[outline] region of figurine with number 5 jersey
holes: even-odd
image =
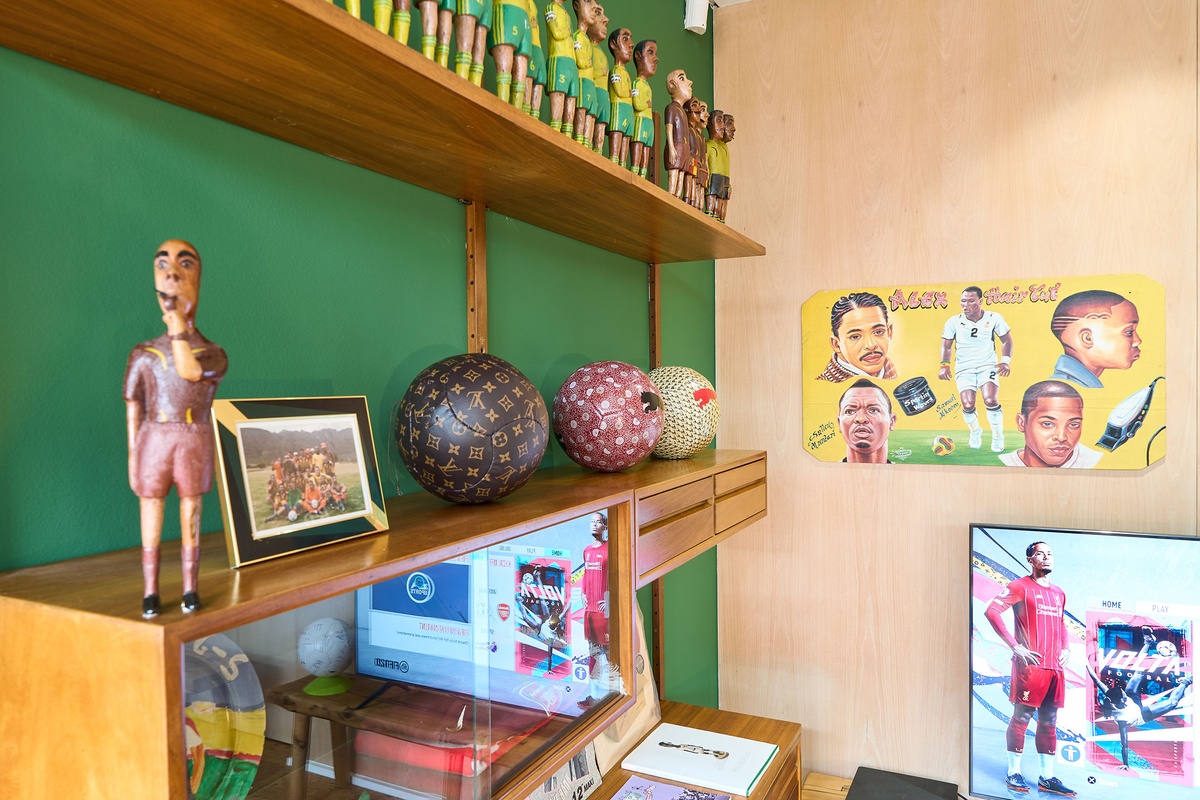
[[[124,382],[127,428],[129,482],[139,499],[144,587],[142,614],[149,619],[161,613],[158,585],[159,556],[166,497],[174,486],[180,502],[182,580],[182,609],[188,613],[198,608],[199,534],[202,496],[211,490],[214,471],[214,435],[211,420],[211,405],[217,388],[227,369],[226,353],[196,330],[195,317],[201,278],[201,260],[195,247],[182,240],[168,240],[159,247],[154,258],[154,281],[158,305],[166,331],[155,338],[137,345],[129,355]]]

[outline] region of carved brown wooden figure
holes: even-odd
[[[407,44],[410,29],[412,0],[374,0],[374,25],[381,33],[388,34],[390,29],[392,37],[402,44]]]
[[[498,0],[493,6],[493,21],[488,37],[488,45],[496,67],[496,94],[502,100],[520,109],[525,105],[526,83],[532,51],[532,34],[530,28],[529,6],[526,0]]]
[[[548,63],[547,88],[549,95],[550,125],[553,130],[560,131],[569,137],[573,136],[575,108],[579,92],[579,75],[575,56],[570,14],[564,5],[564,0],[553,0],[544,10],[547,29]]]
[[[482,86],[488,31],[492,24],[493,6],[492,0],[453,0],[456,4],[456,13],[454,17],[454,26],[457,45],[455,55],[455,72],[477,86]]]
[[[630,142],[633,134],[634,114],[631,97],[632,81],[626,66],[632,58],[633,42],[632,34],[628,28],[619,28],[609,35],[608,46],[614,60],[609,79],[609,101],[611,106],[609,136],[610,159],[620,165],[624,166],[628,156]]]
[[[180,522],[182,538],[183,608],[186,613],[198,608],[199,529],[202,497],[212,486],[214,440],[210,416],[212,399],[228,365],[225,352],[195,329],[195,313],[199,294],[201,263],[195,247],[181,240],[168,240],[159,247],[154,259],[155,289],[167,332],[134,348],[129,357],[124,382],[129,460],[128,465],[130,485],[140,501],[143,579],[143,616],[151,617],[159,614],[158,577],[159,553],[166,496],[173,485],[180,499]]]
[[[725,222],[728,208],[728,203],[732,193],[731,169],[730,156],[726,152],[725,163],[727,179],[720,205],[719,219]],[[736,129],[734,117],[729,114],[724,114],[723,141],[726,145],[734,140]]]
[[[540,111],[543,93],[546,84],[548,67],[545,52],[542,44],[543,38],[541,34],[541,15],[538,10],[535,0],[525,0],[529,16],[531,40],[531,54],[526,79],[525,106],[523,110],[535,119],[540,118]]]
[[[573,35],[573,45],[579,77],[579,90],[574,119],[574,137],[577,142],[590,146],[595,120],[596,86],[594,79],[594,63],[589,30],[595,23],[599,7],[595,0],[572,0],[577,20],[577,27]]]
[[[593,59],[594,105],[595,123],[591,143],[592,149],[598,153],[602,152],[611,116],[611,105],[608,91],[610,70],[608,56],[602,44],[607,39],[609,20],[601,5],[596,5],[595,22],[588,29],[588,35],[591,42]]]
[[[649,149],[653,147],[655,130],[653,119],[653,97],[649,79],[656,73],[658,64],[657,44],[655,40],[642,40],[634,47],[633,58],[637,74],[631,92],[631,99],[635,114],[633,140],[631,144],[631,170],[645,179],[647,175],[649,160]]]
[[[710,114],[707,127],[709,138],[706,147],[709,172],[709,183],[706,195],[706,211],[710,216],[717,217],[719,208],[720,196],[728,180],[727,173],[727,151],[723,142],[724,114],[720,109],[714,109]]]
[[[684,107],[692,97],[692,84],[683,69],[675,69],[667,75],[666,86],[672,100],[665,108],[663,114],[664,138],[664,163],[668,178],[668,192],[677,197],[684,197],[684,170],[691,158],[690,147],[690,129]]]
[[[692,148],[693,157],[696,164],[696,177],[691,204],[698,209],[703,211],[705,207],[705,196],[709,182],[709,172],[706,142],[704,132],[708,125],[709,117],[708,104],[704,101],[692,98],[697,108],[697,117],[693,125]]]
[[[448,67],[449,59],[449,42],[452,25],[454,7],[451,0],[417,0],[417,5],[420,12],[422,30],[420,40],[420,48],[423,56],[435,61],[444,67]]]

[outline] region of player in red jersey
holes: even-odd
[[[606,515],[598,512],[591,515],[591,532],[595,541],[583,550],[584,571],[582,582],[584,635],[589,644],[588,675],[594,674],[598,654],[607,660],[609,644],[608,595],[608,543],[606,537],[608,525]]]
[[[1076,796],[1054,774],[1057,711],[1064,706],[1065,696],[1064,668],[1069,658],[1069,643],[1064,622],[1065,592],[1050,582],[1049,576],[1053,568],[1053,553],[1047,542],[1035,541],[1026,548],[1026,557],[1031,567],[1031,574],[1010,583],[987,607],[985,615],[997,633],[1013,651],[1013,661],[1010,699],[1015,705],[1006,736],[1008,756],[1007,787],[1016,792],[1028,792],[1029,788],[1021,772],[1020,763],[1027,728],[1035,710],[1037,714],[1035,741],[1040,763],[1039,791],[1071,797]],[[1015,624],[1015,637],[1006,624],[1002,614],[1011,607]]]

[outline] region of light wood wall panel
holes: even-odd
[[[771,461],[771,507],[767,520],[719,549],[720,684],[723,707],[803,722],[805,767],[848,777],[862,763],[966,784],[968,708],[968,525],[971,521],[1195,534],[1197,514],[1197,119],[1196,5],[1189,0],[1158,2],[859,0],[757,0],[715,13],[716,105],[736,114],[730,223],[768,247],[766,258],[717,265],[718,385],[722,400],[721,446],[768,448]],[[1168,456],[1154,467],[1137,473],[1067,474],[980,468],[864,467],[819,463],[802,450],[799,308],[819,290],[1008,277],[1142,272],[1168,287]],[[1012,415],[1012,388],[1001,397]]]

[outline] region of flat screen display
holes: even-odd
[[[1092,531],[1035,529],[976,524],[971,526],[971,632],[970,795],[991,798],[1055,795],[1117,800],[1200,800],[1194,757],[1197,737],[1194,712],[1194,644],[1200,612],[1200,539]]]
[[[356,593],[357,667],[359,674],[457,692],[512,705],[574,715],[587,708],[607,663],[596,634],[595,614],[607,615],[607,521],[604,514],[589,514],[474,553],[468,554],[361,589]],[[584,597],[590,588],[594,597]]]

